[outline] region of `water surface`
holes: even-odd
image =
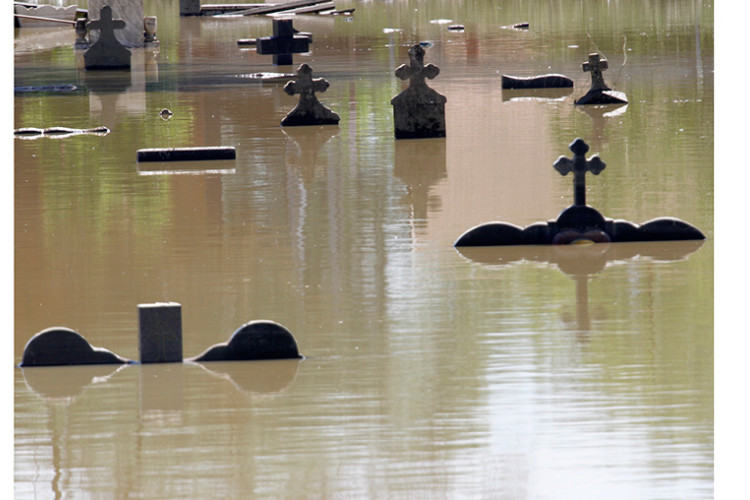
[[[642,2],[411,2],[337,2],[337,8],[356,7],[353,17],[298,16],[294,26],[315,36],[310,54],[294,55],[295,66],[274,67],[271,58],[237,46],[236,39],[270,35],[268,18],[179,18],[177,1],[146,2],[146,15],[158,15],[160,51],[134,50],[131,73],[92,74],[81,69],[81,55],[55,37],[31,49],[24,29],[16,31],[15,86],[76,85],[72,92],[14,94],[14,127],[109,127],[109,135],[15,140],[15,360],[33,334],[52,326],[72,327],[94,344],[137,361],[137,304],[161,301],[182,303],[184,356],[194,356],[250,320],[273,319],[292,331],[305,358],[299,361],[15,369],[15,491],[17,498],[339,498],[712,498],[713,482],[713,7],[694,1]],[[558,175],[551,165],[580,136],[608,165],[599,176],[588,176],[587,202],[608,217],[641,222],[661,216],[678,216],[703,230],[706,242],[475,249],[459,252],[451,244],[469,227],[495,219],[522,225],[553,219],[572,202],[572,179]],[[426,59],[441,69],[430,85],[446,96],[446,139],[394,141],[390,100],[405,85],[393,75],[415,42],[428,42]],[[260,72],[292,72],[304,61],[331,84],[318,98],[342,117],[338,126],[283,128],[278,123],[296,103],[279,82],[258,83],[248,76]],[[582,109],[572,105],[590,83],[580,65],[597,49],[610,60],[604,80],[628,96],[628,106]],[[136,163],[138,148],[234,145],[237,160],[172,164]],[[500,90],[501,74],[528,76],[550,72],[567,74],[576,82],[571,92],[514,93]],[[466,25],[463,32],[448,31],[443,19]],[[162,107],[175,112],[169,121],[158,116]],[[528,20],[528,31],[507,28]]]

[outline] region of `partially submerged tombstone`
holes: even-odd
[[[312,79],[313,70],[308,64],[301,64],[297,71],[297,80],[288,82],[284,87],[284,91],[291,96],[299,94],[299,100],[296,106],[281,122],[281,126],[297,126],[338,124],[340,119],[339,115],[321,104],[317,98],[314,92],[324,92],[330,84],[325,80],[321,78]]]
[[[293,54],[309,52],[310,35],[297,35],[293,26],[293,20],[287,17],[283,18],[273,18],[273,36],[269,37],[261,37],[256,39],[256,50],[258,54],[265,55],[273,54],[273,63],[276,65],[289,65],[293,64]]]
[[[93,364],[125,364],[133,362],[121,357],[104,348],[93,347],[82,335],[68,328],[62,327],[53,327],[44,330],[33,336],[25,346],[22,361],[20,367],[39,366],[72,365]]]
[[[187,360],[196,362],[215,361],[240,361],[301,358],[294,338],[291,332],[276,322],[262,320],[249,322],[235,331],[228,342],[214,345],[201,354]]]
[[[614,220],[605,218],[597,210],[586,204],[585,193],[585,176],[587,172],[597,175],[605,169],[605,163],[596,155],[587,160],[585,156],[590,147],[578,137],[569,147],[574,154],[573,160],[562,156],[554,163],[554,167],[563,177],[572,171],[574,179],[574,204],[567,208],[553,221],[535,223],[524,228],[505,222],[494,222],[482,224],[466,231],[455,243],[455,247],[474,246],[566,244],[584,242],[625,242],[648,241],[702,240],[706,237],[695,227],[676,218],[664,217],[651,220],[640,225],[624,220]]]
[[[432,64],[424,65],[425,49],[419,44],[415,44],[409,49],[410,65],[403,64],[396,69],[395,75],[403,80],[409,80],[409,87],[390,100],[393,106],[394,116],[395,135],[396,139],[446,137],[445,110],[446,97],[437,92],[428,86],[425,79],[434,79],[439,73],[439,68]]]
[[[115,29],[124,29],[127,24],[123,21],[118,19],[114,19],[111,7],[106,5],[101,8],[99,19],[88,23],[89,30],[99,30],[101,33],[97,41],[90,46],[84,55],[84,64],[86,70],[130,69],[131,65],[131,52],[120,43],[116,38],[114,32]]]
[[[501,80],[501,89],[533,89],[556,88],[566,88],[573,87],[573,80],[561,74],[548,74],[529,77],[519,77],[507,75],[502,75]]]
[[[582,64],[582,68],[583,72],[590,72],[592,81],[590,90],[582,97],[574,102],[577,105],[594,105],[617,104],[627,104],[627,99],[624,93],[613,90],[605,84],[602,72],[608,68],[608,64],[607,59],[602,59],[598,53],[591,53],[589,57],[588,61]]]
[[[283,326],[275,322],[263,320],[250,322],[237,329],[227,343],[214,345],[201,354],[185,361],[238,361],[282,359],[302,359],[294,336]],[[24,350],[21,367],[96,364],[131,364],[136,362],[119,356],[105,349],[94,347],[78,333],[66,327],[54,327],[39,332],[30,339]],[[175,302],[138,304],[139,322],[139,351],[141,364],[183,362],[182,341],[181,305]]]

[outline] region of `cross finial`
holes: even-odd
[[[112,8],[108,5],[104,5],[100,11],[100,19],[88,23],[89,30],[100,30],[100,36],[99,40],[105,41],[115,40],[114,29],[124,29],[126,25],[125,21],[112,19]]]
[[[432,64],[424,65],[424,60],[425,50],[421,45],[416,44],[409,49],[410,63],[408,66],[403,64],[396,69],[395,75],[403,80],[410,79],[410,87],[421,85],[426,85],[425,78],[434,79],[439,73],[439,68]]]
[[[584,72],[590,72],[592,81],[591,90],[611,90],[605,83],[603,77],[602,72],[608,68],[608,64],[607,59],[601,59],[598,53],[589,54],[589,60],[581,65]]]
[[[297,73],[298,77],[296,81],[289,81],[284,87],[284,91],[290,95],[300,94],[302,98],[314,96],[314,92],[323,92],[329,87],[329,83],[325,80],[321,78],[313,79],[312,77],[313,69],[306,63],[299,66]]]
[[[599,158],[598,154],[593,156],[587,161],[585,155],[589,150],[589,146],[582,139],[577,138],[569,145],[569,149],[575,154],[572,160],[561,156],[556,160],[553,166],[561,175],[565,176],[570,172],[574,172],[574,201],[575,205],[586,206],[585,193],[585,175],[588,170],[597,176],[607,165]]]

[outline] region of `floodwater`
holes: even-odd
[[[271,35],[270,18],[179,18],[177,0],[146,1],[146,15],[157,15],[160,50],[134,49],[131,72],[85,72],[70,28],[16,29],[15,73],[14,127],[110,128],[110,134],[14,139],[15,363],[19,364],[26,341],[49,326],[71,327],[97,346],[138,361],[137,304],[171,300],[182,305],[184,357],[197,355],[252,319],[276,320],[294,333],[304,360],[286,361],[14,369],[16,498],[332,498],[703,499],[713,497],[714,53],[713,6],[699,1],[336,1],[337,9],[356,8],[352,16],[297,16],[295,28],[314,33],[310,53],[294,55],[294,66],[274,67],[270,57],[237,46],[237,39]],[[492,247],[459,252],[451,245],[466,229],[497,219],[521,226],[553,219],[573,201],[572,178],[560,176],[551,165],[580,136],[608,165],[599,176],[587,176],[587,202],[608,217],[640,223],[656,217],[676,216],[703,230],[707,241],[556,247]],[[406,85],[393,74],[413,43],[426,42],[426,61],[441,68],[431,87],[446,96],[446,139],[394,140],[391,99]],[[252,74],[293,71],[304,61],[331,86],[317,97],[342,118],[338,126],[283,128],[278,123],[296,103],[279,82],[258,82]],[[576,108],[590,81],[580,66],[596,50],[609,59],[605,82],[628,95],[628,106]],[[236,160],[171,163],[137,163],[139,148],[233,145]],[[576,81],[568,91],[508,92],[500,88],[500,75],[528,76],[562,72]],[[40,85],[75,85],[48,92],[32,91]],[[163,107],[175,113],[168,121],[158,115]],[[508,28],[526,20],[529,30]]]

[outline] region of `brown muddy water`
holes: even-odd
[[[85,72],[70,28],[15,29],[14,86],[75,85],[74,91],[14,93],[14,127],[109,127],[110,134],[14,139],[14,364],[32,335],[50,326],[69,326],[97,346],[139,360],[137,304],[169,300],[182,304],[184,356],[196,355],[253,319],[277,320],[295,335],[304,360],[286,361],[14,369],[14,489],[17,498],[321,498],[712,499],[714,474],[714,93],[713,6],[697,1],[337,1],[336,7],[356,9],[352,16],[296,16],[295,28],[314,33],[310,53],[294,55],[294,66],[274,67],[270,57],[237,46],[237,40],[271,34],[268,17],[179,18],[177,0],[145,1],[146,15],[157,15],[160,50],[134,49],[131,72]],[[703,242],[492,248],[457,251],[451,244],[469,227],[496,219],[523,226],[554,218],[573,201],[572,182],[551,167],[577,136],[607,163],[606,171],[587,178],[587,202],[608,217],[638,222],[669,215],[695,224],[708,238]],[[391,100],[405,85],[393,73],[416,42],[426,42],[426,60],[441,69],[430,85],[446,97],[446,139],[394,140]],[[318,99],[342,117],[338,126],[283,128],[278,123],[297,103],[278,82],[259,83],[249,76],[261,72],[293,73],[303,61],[331,85]],[[608,57],[607,83],[628,95],[627,107],[574,107],[591,82],[580,67],[595,50]],[[138,148],[235,146],[236,160],[158,164],[136,163]],[[528,76],[558,72],[575,79],[575,88],[562,92],[512,92],[500,90],[501,74]],[[530,23],[526,31],[507,27],[522,20]],[[163,107],[175,113],[168,121],[158,115]]]

